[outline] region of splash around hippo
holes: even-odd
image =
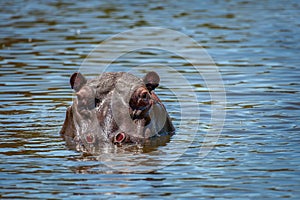
[[[65,121],[60,133],[69,147],[79,151],[90,152],[94,152],[106,145],[114,145],[121,146],[127,144],[141,144],[150,139],[155,138],[159,139],[161,135],[173,135],[175,130],[170,118],[165,107],[155,93],[154,90],[159,85],[160,79],[157,73],[153,72],[148,72],[143,79],[137,77],[129,73],[123,72],[110,72],[104,73],[94,79],[88,80],[79,72],[73,74],[70,79],[71,88],[77,93],[71,106],[67,108]]]

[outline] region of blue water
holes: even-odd
[[[83,199],[209,199],[268,199],[300,199],[300,119],[299,71],[300,33],[300,3],[296,1],[161,1],[87,1],[81,2],[59,1],[0,1],[0,120],[1,125],[0,158],[0,198],[27,199]],[[222,132],[211,151],[204,158],[199,155],[199,150],[204,144],[204,138],[212,127],[211,122],[211,114],[214,103],[211,98],[209,89],[203,79],[187,61],[171,53],[148,49],[143,52],[132,52],[118,59],[111,66],[111,70],[132,71],[136,64],[158,62],[172,67],[189,81],[192,93],[174,77],[173,73],[163,75],[165,83],[173,86],[173,91],[162,84],[157,93],[165,103],[177,129],[176,135],[164,145],[148,149],[117,149],[115,154],[109,154],[103,157],[87,155],[68,149],[58,134],[65,116],[65,111],[72,101],[72,91],[69,86],[69,76],[80,68],[84,60],[99,43],[119,33],[141,27],[161,27],[181,32],[192,38],[204,48],[214,61],[221,75],[226,94],[226,116]],[[195,105],[199,106],[200,115],[198,127],[196,121],[182,117],[185,111],[195,115]],[[164,69],[164,66],[152,66],[154,70]],[[186,109],[180,110],[183,97]]]

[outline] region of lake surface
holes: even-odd
[[[262,198],[277,199],[281,198],[300,199],[300,82],[300,1],[195,1],[90,1],[79,2],[61,1],[0,1],[0,121],[1,125],[0,158],[0,198],[27,199],[126,199],[210,199]],[[226,117],[220,136],[207,134],[215,127],[211,120],[215,104],[211,95],[220,88],[211,88],[205,80],[205,76],[186,60],[172,52],[164,51],[147,41],[143,44],[154,48],[124,54],[112,63],[108,70],[115,71],[129,71],[143,74],[147,70],[163,70],[162,83],[157,93],[165,103],[177,129],[176,135],[163,145],[131,150],[119,148],[115,153],[104,153],[99,156],[87,155],[68,149],[59,134],[65,115],[66,108],[71,105],[73,92],[69,85],[69,76],[78,70],[85,71],[84,60],[98,44],[119,33],[141,27],[161,27],[185,34],[201,45],[214,60],[215,66],[203,63],[198,66],[200,70],[211,69],[217,65],[226,94]],[[207,156],[200,156],[206,138],[217,138]],[[130,46],[134,41],[120,38],[120,46]],[[183,41],[173,42],[183,50],[190,51]],[[105,58],[99,58],[99,65],[106,63]],[[185,83],[178,81],[177,77],[184,77]],[[92,77],[98,72],[88,71]],[[119,49],[106,49],[117,53]],[[149,34],[153,39],[158,37]]]

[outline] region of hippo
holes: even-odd
[[[122,146],[128,144],[142,144],[146,141],[153,138],[159,138],[165,135],[173,136],[175,129],[169,115],[165,107],[154,91],[159,85],[160,77],[156,72],[150,71],[142,78],[137,77],[130,73],[124,72],[105,72],[95,78],[88,80],[79,72],[75,72],[70,78],[70,83],[71,87],[75,92],[76,96],[73,100],[73,104],[67,108],[65,120],[61,129],[60,134],[70,148],[76,149],[77,151],[92,152],[98,151],[103,147],[108,145],[113,146]]]

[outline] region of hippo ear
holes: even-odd
[[[156,72],[152,71],[150,72],[148,72],[143,79],[144,82],[146,86],[149,91],[150,92],[156,88],[159,84],[160,80],[159,76]]]
[[[81,89],[83,85],[85,85],[87,81],[85,77],[81,74],[81,73],[77,72],[75,73],[71,76],[70,81],[71,88],[75,90],[77,92]]]

